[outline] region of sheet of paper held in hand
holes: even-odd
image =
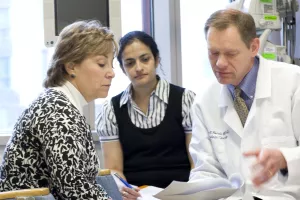
[[[153,196],[159,199],[168,200],[183,200],[181,199],[190,200],[205,200],[225,198],[230,196],[242,187],[244,184],[243,180],[240,175],[232,175],[229,179],[221,178],[212,178],[194,181],[195,182],[183,182],[173,181],[166,189]]]
[[[141,189],[139,193],[140,193],[142,197],[138,198],[138,200],[159,200],[152,195],[154,195],[162,191],[164,189],[160,188],[151,186],[147,186],[149,187],[146,187],[142,189]]]

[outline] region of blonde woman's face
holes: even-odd
[[[79,64],[75,65],[74,69],[75,77],[71,81],[84,97],[88,102],[98,98],[103,98],[107,97],[111,82],[115,75],[113,69],[112,62],[113,64],[113,52],[106,55],[100,55],[88,57]]]

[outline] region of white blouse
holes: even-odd
[[[71,102],[80,112],[83,116],[83,107],[88,104],[88,103],[83,96],[77,89],[73,84],[68,81],[66,81],[64,85],[52,88],[58,91],[60,91],[64,93]]]

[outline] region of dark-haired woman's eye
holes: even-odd
[[[133,66],[135,62],[125,62],[125,66],[128,67],[129,67]]]
[[[97,64],[101,67],[105,67],[105,64]]]
[[[142,62],[148,62],[149,61],[149,57],[144,57],[140,60],[142,60]]]

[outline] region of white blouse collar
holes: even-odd
[[[80,112],[83,116],[83,107],[87,105],[88,103],[83,96],[77,89],[73,84],[68,81],[66,81],[64,85],[58,87],[54,87],[54,89],[61,91],[66,95],[71,102]]]

